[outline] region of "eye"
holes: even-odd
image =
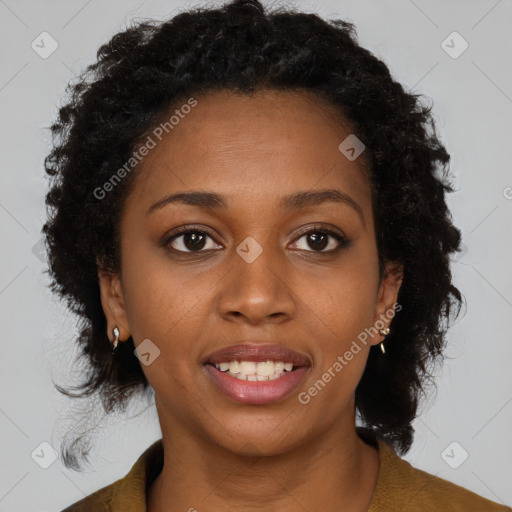
[[[170,250],[180,253],[195,253],[205,252],[209,250],[216,250],[223,247],[213,242],[211,247],[207,247],[207,240],[215,241],[213,235],[204,229],[198,229],[189,226],[182,229],[164,240],[163,245],[170,247]],[[307,243],[313,250],[297,247],[301,250],[306,250],[307,252],[330,253],[335,253],[343,248],[348,247],[351,242],[341,234],[333,230],[322,227],[313,227],[301,234],[296,240],[300,240],[307,237]],[[297,246],[297,241],[293,242]],[[328,250],[325,249],[330,246]]]
[[[207,250],[215,250],[215,247],[205,247],[207,239],[213,240],[213,236],[205,230],[201,230],[188,227],[188,228],[183,229],[165,240],[164,245],[170,247],[172,251],[185,253],[198,252],[204,252]]]
[[[335,231],[322,227],[314,227],[303,233],[297,240],[304,238],[306,238],[308,246],[312,248],[312,252],[307,249],[300,249],[310,252],[330,253],[334,253],[350,245],[350,241],[346,237]],[[329,238],[336,240],[330,243]],[[324,249],[330,246],[330,249],[326,250]]]

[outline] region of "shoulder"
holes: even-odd
[[[62,510],[61,512],[89,512],[93,511],[102,512],[112,511],[111,503],[116,488],[119,482],[119,480],[91,494]]]
[[[163,461],[163,446],[161,438],[147,448],[139,457],[128,473],[124,477],[78,501],[61,511],[63,512],[146,512],[146,490],[162,469]]]
[[[466,512],[470,511],[487,512],[512,512],[512,508],[491,501],[465,488],[416,468],[396,454],[391,446],[379,440],[378,444],[381,463],[377,485],[369,512],[382,512],[403,510],[409,512],[420,512],[441,510],[445,512]]]

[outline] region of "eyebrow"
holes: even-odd
[[[345,204],[356,210],[365,225],[365,221],[363,211],[359,204],[351,197],[347,194],[336,189],[321,189],[323,190],[305,191],[301,191],[296,193],[281,197],[280,202],[280,207],[289,210],[294,211],[313,206],[317,206],[327,202],[332,202]],[[189,192],[180,192],[168,195],[160,199],[149,208],[147,212],[148,215],[156,210],[160,209],[169,204],[176,203],[180,203],[205,209],[227,209],[228,205],[226,199],[222,196],[212,192],[200,191],[191,191]]]

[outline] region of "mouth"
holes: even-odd
[[[292,392],[304,379],[311,365],[310,359],[306,356],[281,345],[262,345],[240,344],[219,350],[207,357],[203,364],[212,381],[223,394],[239,403],[250,404],[266,404],[282,400]]]

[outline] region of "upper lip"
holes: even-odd
[[[204,364],[212,364],[235,360],[244,361],[262,362],[268,360],[281,361],[291,363],[295,366],[310,366],[310,359],[305,355],[295,351],[283,345],[273,344],[256,344],[255,343],[244,343],[225,347],[212,353],[205,359]]]

